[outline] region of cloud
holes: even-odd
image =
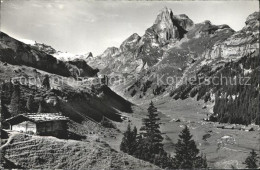
[[[53,5],[49,3],[49,4],[46,5],[46,8],[53,8]]]
[[[84,22],[92,23],[96,21],[97,20],[93,17],[88,16],[84,18],[82,18],[78,17],[77,19]]]
[[[59,4],[58,7],[61,11],[62,10],[64,9],[64,5],[63,4]]]
[[[103,13],[100,13],[96,15],[100,18],[112,18],[110,19],[115,18],[116,18],[120,16],[119,14]]]

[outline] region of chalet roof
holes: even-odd
[[[35,121],[43,121],[58,120],[68,120],[68,118],[64,116],[59,113],[43,113],[39,114],[35,113],[37,114],[31,114],[25,115],[30,119],[31,119]]]
[[[5,121],[11,124],[15,124],[20,123],[24,121],[29,121],[36,122],[34,123],[40,122],[55,121],[62,120],[66,121],[69,120],[68,118],[64,116],[59,113],[32,113],[28,114],[20,114],[14,117],[8,119]]]

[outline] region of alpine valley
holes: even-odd
[[[172,10],[165,7],[158,14],[151,26],[145,30],[144,35],[132,34],[118,47],[108,47],[102,54],[95,56],[90,52],[78,55],[58,51],[48,45],[41,43],[26,44],[0,31],[0,78],[2,82],[1,97],[1,124],[4,128],[6,120],[19,115],[15,109],[13,99],[15,88],[15,81],[20,80],[19,91],[19,114],[28,112],[29,97],[34,101],[30,112],[59,113],[68,118],[68,130],[70,139],[62,139],[50,136],[46,137],[16,132],[10,130],[1,134],[1,167],[6,168],[42,168],[75,169],[155,169],[166,168],[151,161],[139,159],[135,156],[124,153],[120,149],[120,144],[128,125],[136,126],[139,133],[147,114],[147,109],[151,100],[158,111],[158,116],[160,120],[160,128],[163,138],[163,149],[172,157],[176,156],[179,134],[184,127],[188,127],[198,148],[202,154],[206,155],[208,167],[217,169],[232,168],[246,168],[244,161],[252,149],[259,153],[260,97],[260,88],[259,22],[260,18],[259,12],[254,12],[247,17],[244,27],[240,31],[235,31],[227,25],[216,25],[207,20],[201,23],[194,23],[186,14],[175,14]],[[48,81],[50,87],[45,87]],[[32,77],[37,81],[30,81]]]

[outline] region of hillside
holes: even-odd
[[[94,91],[90,89],[90,87],[85,85],[83,81],[76,82],[72,81],[72,84],[65,84],[71,82],[66,79],[65,78],[63,84],[55,83],[55,80],[62,80],[63,77],[60,77],[56,75],[49,74],[50,78],[50,84],[52,89],[48,90],[40,86],[43,78],[47,73],[41,72],[37,72],[38,79],[37,83],[28,81],[27,77],[34,77],[33,69],[25,66],[19,67],[11,65],[4,66],[1,62],[1,71],[0,75],[2,81],[9,81],[9,77],[17,77],[17,80],[22,80],[23,84],[20,85],[21,97],[21,112],[27,112],[26,107],[26,103],[29,96],[34,96],[35,106],[35,112],[37,112],[38,105],[39,101],[44,100],[45,106],[45,112],[61,112],[73,120],[78,121],[82,121],[87,118],[91,118],[97,121],[101,121],[104,116],[112,120],[121,121],[119,111],[131,113],[131,108],[132,104],[116,94],[104,85],[97,85]],[[2,89],[2,105],[7,108],[8,108],[10,104],[11,94],[12,96],[13,85],[10,83],[5,83]],[[10,115],[8,109],[5,109],[4,115]],[[22,79],[18,78],[22,76]],[[13,70],[18,70],[16,72]],[[31,83],[27,84],[26,82]]]
[[[55,50],[48,46],[34,46],[28,45],[13,38],[2,32],[0,32],[0,61],[15,65],[25,65],[31,67],[51,73],[67,77],[87,76],[92,77],[97,74],[98,70],[93,69],[89,66],[82,60],[76,60],[73,62],[68,62],[59,60],[52,56],[53,50]]]
[[[10,143],[1,149],[4,153],[5,158],[8,162],[12,162],[12,165],[8,164],[10,165],[3,168],[7,168],[16,166],[25,169],[31,169],[29,168],[38,169],[36,168],[53,169],[116,169],[120,168],[129,169],[160,169],[146,162],[139,160],[128,155],[114,150],[109,147],[105,142],[99,141],[87,140],[83,141],[67,140],[63,140],[52,137],[46,137],[32,136],[16,133],[12,133],[10,137],[11,138]]]
[[[210,119],[214,121],[225,123],[252,124],[250,123],[260,124],[259,109],[259,102],[260,98],[259,93],[259,86],[260,82],[259,78],[260,64],[259,66],[260,60],[258,51],[243,57],[237,61],[233,62],[229,62],[212,68],[210,65],[206,65],[197,73],[196,77],[199,77],[193,82],[188,82],[183,84],[169,94],[175,99],[181,99],[183,100],[189,97],[196,97],[197,100],[203,100],[214,105],[212,112],[213,114]]]

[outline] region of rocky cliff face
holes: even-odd
[[[167,43],[169,40],[174,39],[179,39],[183,38],[185,33],[187,33],[187,30],[191,28],[193,25],[193,21],[188,18],[189,17],[183,14],[179,15],[173,15],[173,11],[167,8],[164,8],[158,15],[153,26],[150,29],[154,31],[155,35],[160,43],[163,44]]]
[[[57,51],[52,47],[43,43],[39,43],[35,42],[34,44],[29,44],[36,49],[40,50],[38,51],[43,51],[48,54],[52,55],[58,52],[59,51]]]
[[[219,57],[224,58],[229,60],[232,59],[236,59],[255,51],[257,49],[259,49],[259,12],[256,12],[248,16],[245,23],[245,27],[241,30],[237,32],[236,32],[231,36],[227,38],[224,42],[216,43],[213,47],[213,48],[206,51],[205,52],[206,57],[209,58],[215,58]]]
[[[177,41],[183,38],[185,34],[193,25],[193,22],[185,15],[173,15],[173,13],[170,9],[164,8],[158,15],[156,20],[152,26],[146,30],[145,34],[142,37],[135,33],[129,37],[121,44],[119,48],[113,47],[109,48],[102,54],[88,61],[90,66],[99,68],[105,74],[117,73],[134,74],[140,73],[141,71],[150,67],[157,63],[163,55],[163,47],[171,42]]]
[[[22,64],[29,66],[34,67],[38,69],[61,75],[66,76],[70,76],[70,73],[65,63],[62,62],[58,60],[50,55],[46,53],[33,48],[31,48],[31,46],[25,44],[10,37],[2,32],[0,34],[0,41],[1,39],[0,48],[0,60],[3,62],[7,62],[7,63],[19,65]]]
[[[129,37],[121,44],[120,48],[107,49],[104,53],[87,62],[93,67],[100,68],[102,73],[112,76],[116,74],[122,75],[127,78],[127,84],[113,87],[128,96],[132,96],[140,98],[157,95],[162,93],[181,84],[186,76],[191,76],[201,69],[204,64],[211,65],[219,61],[226,62],[233,60],[237,60],[243,56],[259,49],[259,12],[255,12],[248,17],[245,23],[245,27],[241,30],[236,32],[227,25],[214,25],[209,21],[205,21],[201,23],[194,24],[192,20],[185,14],[175,15],[171,9],[163,8],[157,16],[153,25],[145,31],[145,35],[141,36],[134,34]],[[179,77],[176,81],[170,85],[165,82],[168,76]],[[158,77],[162,77],[163,83],[160,81],[158,85]],[[157,77],[152,76],[153,74]]]

